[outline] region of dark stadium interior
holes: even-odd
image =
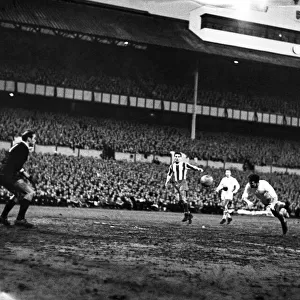
[[[295,262],[297,253],[300,211],[300,122],[300,59],[268,53],[203,42],[187,28],[189,22],[150,14],[144,11],[74,0],[17,0],[0,3],[0,146],[13,145],[14,139],[30,127],[37,132],[37,145],[78,151],[78,155],[33,151],[25,168],[37,176],[36,194],[32,203],[35,207],[32,214],[39,223],[38,236],[32,237],[16,232],[7,238],[9,248],[14,242],[14,236],[18,239],[17,252],[32,239],[47,240],[61,247],[78,243],[80,253],[94,249],[105,254],[105,263],[118,258],[114,253],[114,243],[137,257],[143,257],[142,250],[136,251],[133,245],[146,238],[141,228],[147,228],[153,235],[145,248],[160,245],[151,255],[158,255],[160,265],[177,255],[182,259],[190,259],[194,265],[202,259],[220,265],[236,260],[237,265],[250,266],[253,259],[259,265],[266,255],[270,267],[278,258],[274,251],[283,252]],[[238,226],[232,228],[233,242],[247,244],[233,247],[227,233],[213,224],[222,212],[222,201],[215,189],[224,175],[224,167],[228,162],[242,167],[231,171],[242,187],[230,205],[234,215],[241,209],[250,213],[264,212],[266,208],[258,202],[251,210],[240,200],[250,173],[256,171],[274,187],[281,201],[286,202],[292,222],[292,234],[286,238],[288,247],[283,246],[268,226],[267,217],[263,219],[261,228],[249,219],[238,216]],[[199,228],[192,227],[191,231],[176,224],[176,212],[183,212],[172,185],[164,186],[168,168],[158,157],[170,157],[170,151],[178,151],[187,154],[192,164],[201,161],[204,172],[213,175],[214,183],[209,189],[201,186],[201,173],[190,173],[188,199],[198,227],[204,216],[214,234],[204,233],[205,245],[199,251]],[[165,108],[165,102],[193,105],[194,101],[195,70],[199,73],[196,104],[209,110],[225,108],[223,117],[201,114],[197,114],[195,139],[191,139],[193,114]],[[243,25],[209,17],[203,26],[238,32],[245,29]],[[264,31],[268,38],[278,39],[277,29],[248,25],[252,31],[248,35],[261,36]],[[281,125],[258,121],[258,113],[283,118]],[[232,109],[254,115],[252,120],[236,119],[226,116]],[[0,206],[10,199],[11,193],[0,186]],[[152,108],[132,104],[132,99],[152,100]],[[46,263],[48,252],[42,248],[31,253]],[[54,94],[41,96],[37,93],[37,85],[51,88]],[[268,291],[261,298],[254,293],[243,299],[271,299],[275,292]],[[141,288],[134,297],[110,296],[109,299],[143,299],[143,293]],[[281,283],[291,280],[291,274],[285,269],[287,280],[280,278],[280,265],[273,269]],[[75,91],[90,93],[90,99],[75,100]],[[98,299],[96,294],[84,291],[77,299]],[[79,150],[95,150],[98,156],[84,157]],[[60,89],[73,91],[72,99],[57,94]],[[257,252],[251,258],[235,254],[244,250]],[[192,295],[184,290],[182,299],[198,299],[198,292]],[[180,279],[193,278],[193,290],[197,285],[196,274],[189,275],[183,274]],[[129,161],[116,159],[116,153],[129,154]],[[290,41],[299,42],[296,32],[288,31]],[[91,234],[94,224],[108,227]],[[3,249],[0,254],[11,259],[12,251]],[[0,243],[6,243],[4,231],[0,226]],[[95,260],[88,261],[88,254],[83,264],[99,264],[94,253]],[[179,246],[175,243],[181,234],[186,244]],[[121,249],[124,265],[132,263]],[[109,104],[102,101],[104,93],[110,97]],[[62,237],[49,238],[59,226],[57,232]],[[70,245],[68,259],[76,256]],[[34,85],[34,92],[25,91],[28,85]],[[124,232],[115,228],[121,224],[127,228]],[[175,299],[171,287],[167,299]],[[116,95],[119,102],[113,104],[111,95]],[[298,123],[292,126],[287,120],[293,118]],[[0,162],[6,151],[0,147]],[[177,248],[173,254],[168,253],[168,247]],[[152,219],[148,212],[162,215]],[[147,299],[164,299],[151,297],[152,285]],[[37,296],[28,292],[26,300]],[[63,299],[70,300],[74,295],[70,293]],[[99,240],[108,244],[98,248]],[[70,237],[64,230],[70,225]],[[125,231],[138,230],[132,236]],[[56,265],[60,258],[53,253]],[[244,223],[249,226],[243,236]],[[97,92],[101,97],[101,102],[96,99]],[[297,294],[296,286],[290,296]],[[272,281],[279,292],[281,287]],[[267,245],[258,250],[256,245]],[[40,210],[45,218],[37,216]],[[136,161],[139,154],[144,160]],[[121,104],[121,95],[126,103]],[[143,161],[152,156],[152,161]]]

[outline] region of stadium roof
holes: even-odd
[[[182,49],[197,52],[230,57],[236,59],[252,60],[257,61],[285,66],[300,68],[300,59],[296,58],[249,50],[205,42],[201,40],[188,29],[188,21],[154,15],[145,12],[100,4],[90,3],[74,0],[65,1],[53,0],[28,0],[21,4],[18,0],[16,6],[11,5],[7,6],[5,10],[0,10],[0,22],[9,22],[19,24],[24,24],[38,27],[51,28],[60,31],[65,31],[82,33],[102,37],[106,37],[143,44],[152,45]]]
[[[178,19],[189,20],[189,12],[204,5],[222,7],[233,7],[236,5],[241,3],[245,5],[254,10],[264,11],[268,5],[268,7],[273,6],[289,6],[294,5],[294,0],[117,0],[84,0],[103,4],[116,5],[124,7],[139,10],[146,11],[152,14],[157,15],[165,16]]]

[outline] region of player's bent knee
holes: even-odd
[[[281,209],[285,207],[285,203],[282,202],[278,202],[276,203],[274,208],[277,214],[279,214]]]
[[[273,209],[270,209],[273,215],[278,218],[280,217],[279,212],[278,214],[277,210]]]

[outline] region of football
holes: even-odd
[[[200,181],[203,186],[208,187],[212,185],[213,183],[213,177],[209,175],[205,175],[201,177]]]

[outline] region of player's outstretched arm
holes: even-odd
[[[217,194],[218,193],[222,191],[223,189],[224,184],[223,186],[223,184],[224,180],[222,179],[216,189]]]
[[[165,188],[167,186],[173,174],[172,166],[170,166],[168,172],[165,184]]]
[[[253,207],[253,203],[249,200],[248,199],[249,197],[250,185],[248,182],[243,193],[242,197],[242,201],[246,202],[248,206],[249,210],[250,209]]]
[[[234,195],[239,191],[240,187],[240,185],[236,179],[235,182],[233,193]]]
[[[188,169],[191,169],[196,171],[200,171],[201,173],[205,171],[201,168],[193,165],[192,165],[188,163],[186,165]]]
[[[167,177],[165,184],[165,188],[167,186],[171,178],[171,176],[167,176]]]
[[[24,170],[26,169],[22,168],[20,171],[21,175],[27,179],[31,178],[30,177],[29,173]]]

